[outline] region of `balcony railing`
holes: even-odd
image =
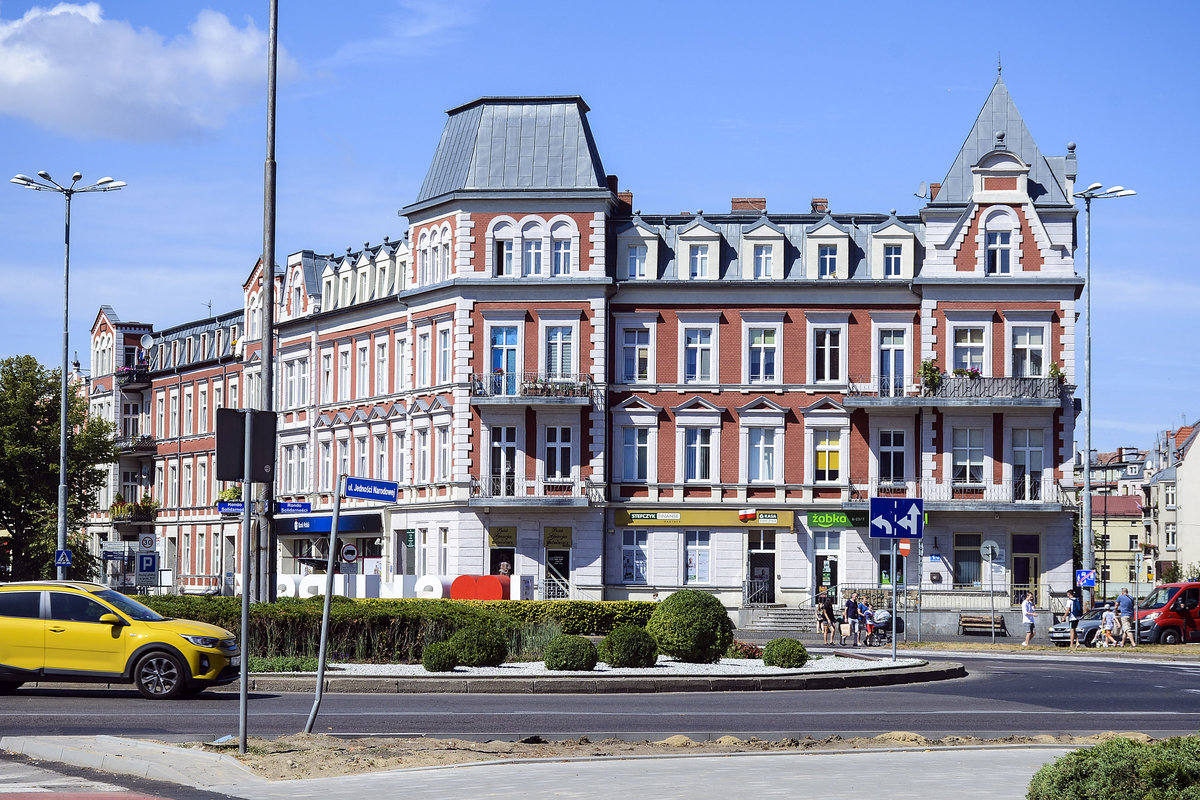
[[[954,503],[959,502],[1061,504],[1065,502],[1064,494],[1058,483],[1051,477],[1027,477],[1003,483],[973,483],[927,479],[916,480],[856,479],[851,481],[851,499],[862,501],[870,497],[919,498],[932,502]]]
[[[966,375],[943,374],[939,384],[935,387],[917,383],[915,377],[889,376],[852,377],[847,392],[848,396],[893,398],[904,397],[921,397],[939,399],[1023,399],[1060,400],[1064,384],[1057,378],[1021,377],[974,377]]]
[[[124,436],[116,438],[116,444],[120,452],[155,452],[157,445],[156,440],[151,436],[147,434],[135,436]]]
[[[159,509],[146,507],[131,503],[110,507],[110,518],[115,523],[153,523],[156,519]]]
[[[480,479],[472,479],[472,497],[489,498],[585,498],[589,496],[588,485],[583,481],[571,479],[543,478],[531,479],[500,476],[493,476]]]
[[[476,397],[507,397],[520,398],[525,397],[548,398],[590,398],[593,387],[591,378],[587,373],[550,375],[543,372],[494,372],[487,374],[471,374],[471,394]]]
[[[117,384],[123,388],[132,388],[151,384],[148,367],[140,366],[142,367],[124,367],[118,368],[116,372]]]
[[[849,383],[847,394],[851,396],[870,397],[903,397],[907,395],[916,395],[920,388],[910,379],[906,380],[904,376],[888,376],[852,377]]]

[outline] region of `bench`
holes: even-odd
[[[1000,635],[1008,636],[1004,617],[1000,615],[991,616],[987,615],[959,614],[959,634],[972,633],[987,633],[994,632]]]

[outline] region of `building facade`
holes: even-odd
[[[605,171],[580,97],[483,98],[451,110],[421,191],[401,212],[409,224],[405,238],[337,256],[298,251],[277,271],[278,499],[310,501],[314,515],[329,512],[342,473],[398,482],[402,499],[393,505],[347,500],[346,513],[365,517],[353,569],[383,594],[429,594],[457,575],[512,574],[514,593],[537,597],[646,598],[687,586],[715,592],[729,607],[808,602],[822,586],[922,585],[932,591],[1064,591],[1071,585],[1073,513],[1062,487],[1070,482],[1074,446],[1075,304],[1083,284],[1075,272],[1074,154],[1043,156],[999,78],[943,182],[933,185],[920,214],[838,213],[821,197],[803,211],[777,213],[758,197],[732,198],[728,212],[644,213]],[[259,268],[236,317],[253,345],[180,368],[158,353],[197,334],[190,325],[152,334],[148,387],[139,400],[156,436],[167,428],[150,461],[169,503],[182,446],[155,404],[187,403],[188,380],[208,381],[235,361],[246,389],[231,405],[255,403]],[[926,539],[896,563],[867,527],[868,500],[875,496],[924,500]],[[281,592],[304,592],[304,574],[323,558],[322,543],[299,518],[279,517]],[[212,520],[203,516],[181,523],[206,535],[206,569],[212,570]],[[93,358],[93,383],[114,397],[109,363]],[[165,560],[200,574],[193,555],[164,551]],[[985,541],[998,544],[1001,557],[989,564],[980,555]]]

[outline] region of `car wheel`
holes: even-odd
[[[1095,645],[1098,633],[1098,629],[1093,629],[1086,634],[1083,639],[1083,647],[1092,647]]]
[[[145,697],[151,699],[172,699],[181,695],[186,687],[184,669],[179,659],[174,655],[164,652],[153,652],[142,657],[138,662],[134,672],[135,683],[139,692]]]
[[[7,680],[3,681],[0,681],[0,694],[5,694],[13,691],[23,685],[24,681],[14,681]]]
[[[1166,645],[1177,645],[1181,643],[1181,635],[1177,629],[1170,628],[1162,631],[1159,638],[1159,643]]]

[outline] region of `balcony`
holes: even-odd
[[[148,453],[152,454],[156,452],[157,444],[156,440],[151,436],[147,434],[135,436],[122,436],[116,438],[115,443],[118,449],[122,453]]]
[[[603,499],[603,491],[598,487],[594,487],[587,482],[573,479],[539,478],[534,479],[492,476],[480,479],[472,478],[470,506],[587,506],[591,501]]]
[[[114,504],[109,511],[111,520],[115,524],[131,524],[136,525],[151,524],[155,522],[159,509],[158,507],[143,506],[135,503],[125,503],[118,505]]]
[[[116,382],[119,387],[123,389],[134,390],[148,387],[151,383],[148,367],[142,366],[137,366],[135,367],[121,367],[116,370]]]
[[[876,478],[851,480],[850,503],[866,503],[872,497],[924,499],[928,511],[931,505],[939,510],[960,509],[983,510],[1011,510],[1015,507],[1043,511],[1049,506],[1059,508],[1070,503],[1069,499],[1057,481],[1050,477],[1027,477],[1001,483],[965,483],[932,478],[894,481]]]
[[[859,408],[910,406],[915,407],[932,406],[1057,408],[1062,404],[1064,393],[1074,389],[1055,378],[1019,377],[979,377],[943,374],[939,384],[933,387],[916,383],[914,378],[909,380],[888,376],[853,377],[849,382],[845,406]]]
[[[590,376],[584,373],[576,374],[561,374],[549,376],[545,373],[531,372],[497,372],[489,374],[471,374],[471,405],[547,405],[586,406],[591,404],[594,387]]]

